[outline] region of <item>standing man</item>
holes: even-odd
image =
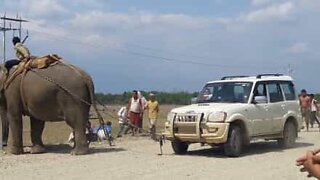
[[[121,135],[124,130],[127,123],[127,111],[125,105],[123,108],[122,106],[118,112],[118,116],[119,120],[118,119],[119,126],[119,130],[116,136],[118,138],[122,136],[123,135]]]
[[[307,95],[307,91],[304,89],[302,89],[300,94],[299,97],[300,108],[302,116],[303,119],[306,125],[306,130],[309,131],[309,126],[311,114],[311,100],[309,96]]]
[[[317,113],[318,109],[317,101],[314,98],[314,94],[310,94],[311,104],[311,115],[310,124],[312,129],[314,122],[317,122],[318,126],[319,127],[320,127],[320,123],[317,117]]]
[[[155,100],[155,94],[151,93],[149,95],[150,100],[147,103],[145,107],[148,110],[149,126],[151,133],[151,138],[154,139],[155,139],[156,127],[156,123],[158,116],[159,109],[159,105],[158,101]]]
[[[132,96],[129,101],[126,110],[127,108],[127,114],[128,114],[130,119],[131,125],[135,126],[133,127],[131,126],[132,134],[134,137],[134,133],[137,132],[138,128],[138,123],[140,118],[141,118],[143,111],[143,107],[141,101],[138,96],[138,92],[135,90],[134,89]]]
[[[142,113],[139,119],[138,124],[139,129],[139,133],[142,133],[143,125],[144,110],[143,108]],[[138,91],[138,97],[141,103],[142,107],[145,107],[147,102],[147,101],[140,91]]]

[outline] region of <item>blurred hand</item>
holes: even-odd
[[[303,165],[303,169],[309,173],[308,176],[309,177],[315,177],[319,179],[320,179],[320,165],[319,163],[314,161],[314,156],[315,156],[312,152],[308,152],[307,155],[307,159],[304,163]]]
[[[308,173],[308,177],[315,177],[319,179],[320,179],[320,157],[314,154],[318,154],[320,151],[320,149],[318,149],[314,151],[307,151],[306,155],[299,158],[296,161],[297,166],[304,166],[299,170],[302,172],[306,172]]]
[[[307,154],[309,151],[306,153],[306,155],[302,156],[296,160],[296,165],[299,166],[303,165],[303,163],[307,160]],[[312,152],[313,155],[318,155],[316,154],[320,153],[320,148],[316,149],[312,151],[309,152]],[[320,157],[318,156],[314,156],[313,159],[314,157],[314,161],[320,164]]]

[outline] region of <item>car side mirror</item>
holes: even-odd
[[[265,96],[254,96],[253,103],[256,104],[260,104],[267,103],[267,97]]]

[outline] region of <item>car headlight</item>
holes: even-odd
[[[169,112],[167,116],[167,122],[170,123],[172,122],[176,114],[177,113]]]
[[[223,122],[225,121],[227,117],[227,113],[222,111],[216,111],[218,112],[214,112],[210,114],[209,115],[207,121],[210,122]]]

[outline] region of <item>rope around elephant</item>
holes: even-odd
[[[91,103],[85,100],[76,94],[72,92],[65,87],[55,81],[51,78],[34,70],[30,68],[27,70],[29,70],[33,72],[40,77],[54,84],[69,94],[83,103],[89,106],[95,106],[95,104],[93,103]],[[102,117],[97,109],[97,107],[94,107],[95,110],[97,114],[98,115],[99,123],[102,127],[106,137],[108,137],[108,141],[110,146],[112,146],[112,141],[111,137],[108,132],[104,127],[105,123]],[[162,155],[162,147],[165,141],[164,135],[155,133],[156,137],[157,138],[153,138],[153,140],[159,142],[160,150],[160,154],[158,155]],[[102,111],[102,112],[111,117],[117,119],[115,118],[118,118],[110,113],[106,112],[106,108],[105,107],[102,103],[95,99],[95,101],[103,107],[104,107]],[[152,132],[136,126],[128,122],[128,125],[132,127],[136,128],[148,134],[152,134]],[[64,65],[69,66],[67,65],[63,63]]]
[[[54,84],[69,94],[76,99],[77,99],[83,103],[89,106],[95,106],[95,104],[93,103],[91,103],[85,100],[76,94],[72,92],[65,87],[55,81],[51,78],[32,69],[33,68],[27,68],[32,72],[33,72],[40,77],[45,80]],[[98,112],[96,107],[93,108],[95,109],[97,116],[98,114],[99,124],[101,125],[105,135],[105,136],[109,138],[107,138],[110,146],[112,146],[112,139],[105,127],[105,123],[102,117],[99,112]]]

